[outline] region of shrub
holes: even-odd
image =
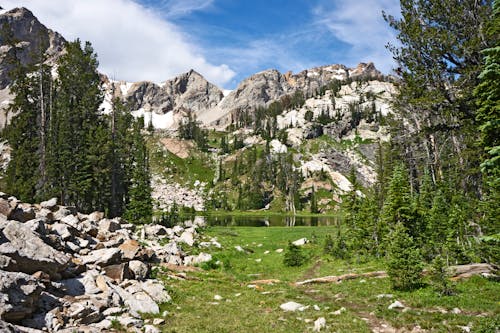
[[[302,266],[306,261],[307,257],[304,254],[302,250],[299,246],[295,245],[291,242],[289,242],[286,252],[285,251],[283,262],[285,266],[294,267]]]
[[[442,295],[449,296],[454,294],[454,287],[449,278],[449,273],[447,269],[445,260],[440,256],[438,256],[433,259],[429,275],[432,285],[437,292]]]

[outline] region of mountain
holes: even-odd
[[[207,126],[226,126],[238,112],[250,112],[258,107],[265,106],[287,95],[291,95],[298,91],[302,92],[304,96],[311,96],[334,79],[341,80],[366,77],[382,79],[383,75],[378,71],[372,63],[361,63],[355,68],[348,68],[343,65],[332,65],[313,68],[294,74],[288,72],[283,74],[273,68],[253,75],[241,82],[237,88],[224,97],[222,90],[208,81],[201,75],[193,70],[159,84],[150,81],[132,82],[114,81],[102,74],[105,91],[104,111],[109,111],[112,99],[118,97],[128,103],[134,115],[139,116],[144,115],[147,124],[150,120],[155,128],[171,128],[176,126],[184,111],[189,110],[195,112],[202,123]],[[47,28],[27,8],[16,8],[0,15],[0,25],[7,28],[0,38],[0,129],[7,123],[12,115],[8,115],[5,109],[11,98],[8,87],[11,82],[9,74],[12,69],[11,60],[15,55],[24,65],[36,61],[33,55],[46,54],[48,63],[53,63],[64,51],[65,39],[59,34]],[[16,45],[19,49],[16,55],[8,42],[9,38],[18,42]]]

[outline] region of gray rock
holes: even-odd
[[[181,235],[178,240],[180,241],[178,242],[182,242],[190,246],[193,246],[194,244],[194,236],[192,232],[185,230]]]
[[[69,261],[69,257],[63,253],[56,250],[49,246],[25,225],[16,221],[9,221],[6,227],[4,228],[3,233],[8,242],[4,243],[0,245],[0,253],[13,259],[17,264],[20,271],[31,274],[37,271],[42,271],[49,274],[52,277],[58,277],[60,272],[65,269]]]
[[[395,302],[391,303],[388,307],[388,309],[402,309],[406,307],[401,303],[402,302],[396,300]]]
[[[181,251],[175,241],[171,241],[163,247],[163,250],[168,254],[174,255],[178,255],[182,252]]]
[[[77,216],[71,214],[66,216],[59,220],[62,222],[78,230],[82,230],[82,226],[78,224],[80,222]]]
[[[42,218],[46,219],[46,223],[50,223],[54,220],[54,216],[53,212],[48,209],[44,208],[41,209],[36,211],[35,213],[35,217],[38,218]]]
[[[34,210],[32,206],[28,204],[20,203],[22,204],[18,204],[16,208],[11,212],[10,216],[8,216],[9,219],[14,220],[21,222],[25,222],[34,219],[36,215]]]
[[[164,288],[163,284],[157,280],[150,279],[139,283],[139,285],[142,289],[145,292],[152,297],[152,298],[155,302],[162,303],[171,301],[171,298],[168,293]]]
[[[154,224],[152,225],[145,225],[144,228],[146,235],[149,238],[154,238],[168,234],[166,228],[160,225]]]
[[[120,287],[109,283],[109,287],[116,291],[123,301],[126,306],[130,309],[130,313],[135,317],[140,317],[140,313],[151,313],[155,314],[159,313],[159,308],[155,301],[145,292],[139,292],[135,294],[132,294]]]
[[[144,333],[160,333],[160,330],[156,327],[152,325],[146,325],[143,327]]]
[[[104,218],[104,214],[105,213],[96,211],[88,215],[87,219],[94,222],[98,222]]]
[[[57,202],[57,198],[54,197],[46,201],[41,202],[40,205],[41,207],[46,209],[53,210],[55,207],[56,209]]]
[[[122,255],[121,254],[121,250],[117,248],[106,248],[98,250],[93,251],[88,255],[81,257],[83,264],[93,264],[101,266],[105,266],[117,263],[121,260]]]
[[[204,253],[203,252],[195,256],[186,256],[184,259],[184,265],[195,265],[206,262],[212,260],[212,256],[210,254]]]
[[[99,234],[108,235],[106,234],[112,233],[120,229],[121,229],[120,223],[117,220],[113,219],[103,219],[98,222],[98,230]]]
[[[133,275],[136,280],[143,280],[147,278],[149,273],[149,269],[148,265],[140,261],[136,260],[133,260],[129,262],[129,268]]]
[[[38,283],[36,279],[29,275],[19,272],[12,272],[0,271],[0,319],[15,322],[30,316],[34,311],[38,300],[43,289],[42,285]]]
[[[44,218],[36,218],[25,222],[25,224],[26,226],[34,232],[35,232],[40,235],[45,235],[46,231],[45,226],[46,219]]]
[[[0,319],[0,332],[7,333],[23,333],[13,325],[4,321]]]
[[[51,231],[58,235],[62,240],[67,240],[71,238],[73,236],[71,231],[70,230],[71,227],[69,225],[62,223],[55,223],[50,227],[51,229]]]

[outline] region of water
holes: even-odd
[[[257,216],[226,215],[222,216],[210,216],[204,217],[209,226],[252,226],[256,227],[273,226],[324,226],[337,225],[338,221],[337,217],[316,216],[312,217],[294,216]]]

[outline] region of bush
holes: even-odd
[[[324,253],[332,256],[338,259],[349,259],[349,253],[344,237],[341,233],[339,228],[336,239],[329,235],[326,236],[324,244]]]
[[[294,243],[289,242],[286,252],[285,251],[283,262],[285,266],[294,267],[302,266],[306,261],[307,258],[303,253],[302,249],[298,246],[293,244]]]
[[[454,287],[449,278],[449,273],[447,269],[445,260],[440,256],[436,256],[432,262],[432,265],[430,271],[429,277],[432,285],[436,291],[440,294],[445,296],[449,296],[454,294]]]
[[[422,278],[421,274],[423,269],[423,265],[422,258],[419,251],[415,246],[412,238],[407,233],[406,229],[402,223],[397,223],[393,231],[390,235],[391,239],[389,241],[388,251],[387,272],[391,282],[393,289],[406,290],[416,289],[422,285]]]

